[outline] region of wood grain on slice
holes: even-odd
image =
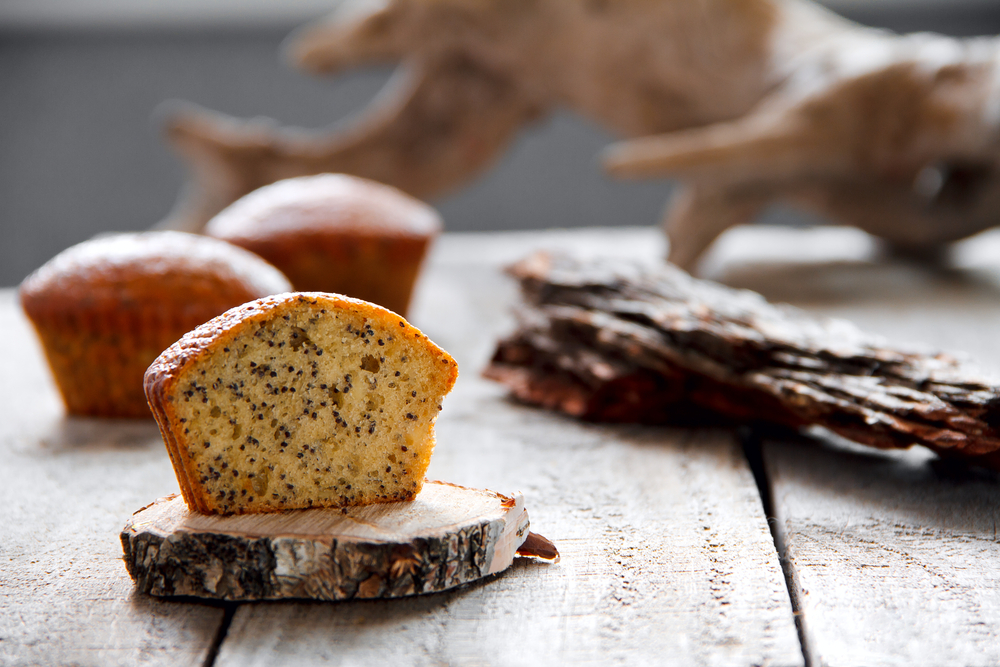
[[[312,509],[260,514],[217,516],[191,512],[180,497],[164,498],[135,513],[121,534],[126,564],[140,591],[159,596],[189,596],[239,600],[298,598],[337,600],[396,597],[442,591],[507,569],[528,533],[528,517],[521,494],[514,497],[430,481],[413,501],[334,509]]]
[[[67,418],[35,338],[10,292],[0,294],[0,364],[3,370],[0,380],[0,503],[4,507],[0,528],[0,663],[6,667],[45,665],[113,666],[202,664],[210,653],[225,612],[220,606],[165,601],[138,594],[121,561],[121,547],[117,536],[124,518],[147,500],[151,488],[168,494],[178,488],[153,420],[110,420]]]

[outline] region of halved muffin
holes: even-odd
[[[292,293],[254,301],[234,309],[192,331],[160,355],[144,376],[146,393],[170,454],[186,503],[193,509],[207,513],[246,513],[312,507],[336,507],[411,499],[419,492],[434,447],[433,425],[442,402],[457,378],[457,362],[397,314],[379,306],[333,293]]]

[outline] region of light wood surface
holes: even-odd
[[[778,519],[795,573],[811,652],[823,665],[996,665],[1000,660],[1000,545],[996,533],[1000,510],[1000,489],[994,476],[940,469],[919,452],[897,455],[769,442],[764,452],[775,495]]]
[[[764,454],[780,536],[786,546],[806,629],[808,652],[816,665],[994,665],[1000,663],[1000,548],[997,527],[1000,522],[1000,477],[997,473],[949,467],[920,447],[906,452],[873,452],[839,440],[825,446],[774,441],[765,444]],[[731,236],[710,263],[715,277],[824,314],[848,318],[864,329],[896,339],[964,353],[996,376],[1000,363],[996,342],[1000,323],[1000,235],[992,233],[957,247],[951,268],[938,272],[878,257],[878,249],[863,236],[843,229],[822,231],[744,230]],[[795,249],[805,246],[813,256],[795,255]]]
[[[387,601],[240,603],[227,626],[223,608],[192,600],[164,601],[136,592],[122,562],[118,533],[134,510],[178,488],[153,423],[114,423],[65,418],[35,342],[9,291],[0,297],[0,399],[0,496],[6,515],[0,526],[0,665],[266,664],[621,664],[803,665],[792,605],[755,481],[738,441],[726,432],[590,425],[508,402],[502,388],[477,377],[500,333],[510,329],[514,288],[498,267],[539,248],[573,248],[583,253],[656,259],[663,249],[655,230],[585,231],[442,237],[419,287],[413,322],[458,358],[462,374],[440,417],[430,476],[463,485],[524,494],[533,529],[555,541],[563,556],[554,566],[518,561],[505,573],[444,593]],[[764,467],[788,558],[788,569],[812,664],[996,664],[999,660],[997,525],[1000,485],[994,474],[956,470],[930,462],[926,453],[868,454],[844,445],[772,440],[763,444]],[[802,231],[755,228],[729,233],[702,266],[709,275],[818,312],[850,317],[863,328],[895,338],[968,351],[989,369],[1000,370],[992,339],[1000,320],[1000,237],[979,238],[959,251],[962,269],[933,274],[901,263],[879,264],[868,240],[852,231],[830,229]]]

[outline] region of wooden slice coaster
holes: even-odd
[[[126,565],[140,591],[159,596],[191,596],[235,600],[306,598],[326,600],[397,597],[445,590],[506,569],[528,535],[529,522],[521,494],[510,497],[490,491],[471,489],[439,482],[428,482],[413,501],[335,509],[292,510],[278,513],[218,516],[191,512],[179,495],[161,499],[135,513],[121,533]],[[533,547],[526,555],[538,555]]]

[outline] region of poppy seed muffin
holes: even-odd
[[[157,355],[186,332],[237,305],[266,295],[289,291],[290,283],[277,269],[251,253],[221,241],[197,235],[163,231],[99,237],[64,250],[24,280],[18,294],[23,308],[35,327],[69,414],[109,417],[150,417],[142,386],[144,372]]]
[[[248,194],[221,212],[206,225],[205,234],[236,244],[261,256],[284,272],[296,290],[334,292],[376,303],[405,316],[422,262],[430,243],[440,232],[442,225],[439,215],[432,207],[388,185],[344,174],[322,174],[279,181]]]
[[[443,398],[457,380],[457,362],[398,315],[376,305],[338,295],[322,293],[291,293],[258,300],[234,309],[192,331],[160,355],[145,374],[145,390],[169,452],[186,503],[193,510],[208,513],[248,513],[312,507],[337,507],[412,499],[421,488],[434,443],[433,426]]]

